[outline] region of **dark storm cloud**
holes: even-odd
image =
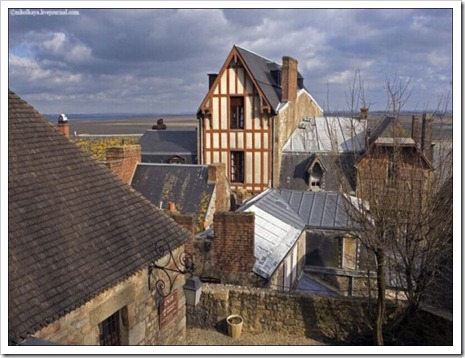
[[[283,54],[298,58],[300,70],[312,95],[324,106],[329,83],[331,91],[331,102],[340,109],[345,104],[344,93],[355,71],[360,69],[376,103],[380,103],[386,74],[391,72],[414,77],[419,89],[428,89],[435,80],[435,91],[443,90],[451,81],[451,13],[446,10],[385,9],[379,10],[299,9],[130,9],[81,9],[79,16],[9,16],[9,85],[43,112],[58,111],[104,112],[117,110],[141,112],[195,112],[207,89],[207,73],[218,72],[234,43],[280,63]]]

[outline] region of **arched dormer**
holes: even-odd
[[[325,168],[318,157],[319,156],[315,156],[308,166],[307,170],[308,180],[308,187],[310,191],[318,191],[324,189],[324,182]]]

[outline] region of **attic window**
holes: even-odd
[[[240,96],[241,97],[230,97],[230,128],[233,129],[244,129],[244,97]]]
[[[315,163],[311,169],[309,171],[309,190],[313,191],[317,191],[322,189],[323,174],[323,170],[319,163]]]

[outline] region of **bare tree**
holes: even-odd
[[[374,257],[376,288],[376,316],[373,328],[375,345],[384,345],[387,293],[392,288],[404,297],[406,304],[399,307],[397,320],[393,323],[394,327],[407,320],[416,313],[428,290],[437,280],[445,264],[449,263],[452,246],[452,153],[447,146],[437,143],[435,153],[439,157],[433,158],[432,139],[424,137],[432,134],[432,118],[424,114],[420,125],[420,118],[412,118],[412,133],[408,132],[400,121],[401,111],[411,94],[410,79],[402,80],[396,75],[393,79],[387,79],[388,109],[379,128],[383,129],[383,134],[376,133],[376,141],[368,139],[365,153],[354,152],[354,161],[356,165],[356,197],[351,198],[352,204],[356,204],[358,210],[348,210],[352,224],[356,230],[352,233]],[[356,86],[364,86],[357,71],[354,82],[350,84],[350,97],[348,104],[367,103],[356,98],[364,95],[364,91]],[[420,134],[419,143],[411,140]]]

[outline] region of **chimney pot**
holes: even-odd
[[[173,213],[177,211],[176,208],[175,202],[171,202],[170,200],[169,205],[169,210],[172,214]]]

